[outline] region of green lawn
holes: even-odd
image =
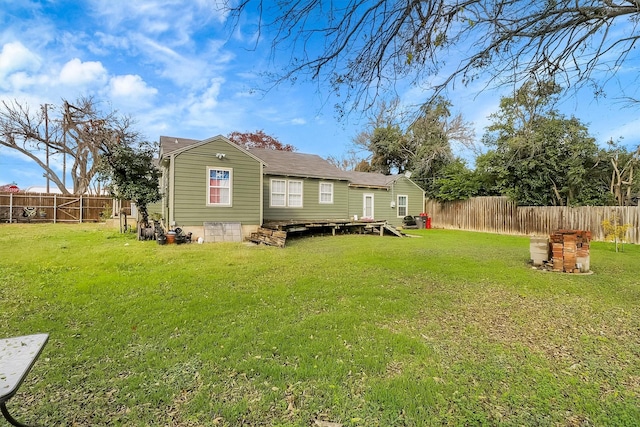
[[[290,240],[285,249],[242,244],[166,245],[136,241],[133,235],[122,235],[100,224],[74,225],[7,224],[0,226],[0,328],[4,337],[48,331],[50,341],[20,391],[7,405],[17,419],[46,426],[240,426],[311,426],[323,421],[355,426],[490,425],[639,425],[640,415],[640,247],[628,245],[618,254],[611,243],[593,243],[591,254],[592,276],[533,271],[528,265],[529,238],[440,230],[413,230],[420,239],[354,235]]]

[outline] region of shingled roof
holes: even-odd
[[[248,151],[265,162],[264,172],[269,174],[276,175],[294,176],[329,179],[347,180],[346,173],[318,155],[267,149],[259,149],[255,148]]]
[[[264,162],[264,172],[273,175],[277,175],[340,180],[349,181],[350,185],[377,188],[386,188],[404,175],[386,175],[379,173],[344,171],[336,167],[318,155],[276,150],[253,148],[246,151]],[[160,142],[161,152],[164,157],[174,151],[186,149],[190,146],[201,143],[204,141],[176,137],[160,136]]]
[[[349,172],[344,172],[352,185],[354,186],[377,187],[387,187],[404,175],[385,175],[381,173],[347,171]]]
[[[193,145],[201,141],[198,140],[190,139],[174,137],[166,136],[160,136],[160,149],[163,156],[177,150]]]

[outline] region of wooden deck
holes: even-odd
[[[356,221],[352,220],[341,220],[329,219],[327,220],[306,220],[284,221],[266,221],[257,233],[252,233],[250,240],[256,243],[263,243],[275,246],[284,247],[287,237],[291,234],[308,234],[312,235],[330,233],[335,236],[337,234],[360,234],[375,233],[383,236],[385,232],[400,237],[404,237],[404,234],[399,231],[385,221],[373,220],[374,221],[360,220]]]

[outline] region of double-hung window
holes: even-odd
[[[303,181],[278,179],[271,179],[270,200],[270,207],[303,207]]]
[[[287,182],[286,180],[282,180],[272,179],[271,182],[271,206],[278,207],[286,207]]]
[[[397,216],[400,217],[404,217],[408,215],[408,196],[406,195],[398,195],[397,198]]]
[[[232,194],[231,195],[232,183],[232,169],[214,168],[208,168],[208,195],[207,204],[213,206],[231,206]]]
[[[319,204],[333,204],[333,183],[327,182],[320,182],[319,187]]]
[[[303,185],[302,181],[293,181],[289,180],[288,183],[288,207],[303,207]]]

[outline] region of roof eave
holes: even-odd
[[[325,180],[340,181],[349,181],[349,179],[344,177],[334,177],[318,175],[298,174],[290,172],[274,171],[265,171],[264,174],[267,175],[277,176],[290,177],[305,178]]]
[[[388,190],[389,188],[389,186],[385,185],[377,185],[361,184],[351,183],[350,182],[349,187],[361,188],[378,189],[383,189]]]

